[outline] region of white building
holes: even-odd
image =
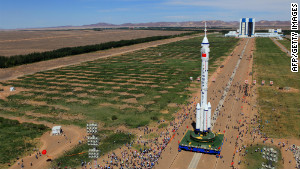
[[[255,35],[253,36],[258,37],[280,37],[280,34],[276,33],[255,33]]]
[[[239,33],[239,37],[253,37],[255,32],[255,18],[242,18],[241,20],[240,18]]]
[[[282,29],[276,29],[278,30],[274,29],[269,29],[269,31],[267,32],[272,33],[282,33]]]
[[[282,30],[280,29],[269,29],[268,32],[270,33],[255,33],[255,18],[243,18],[239,20],[241,21],[240,22],[239,29],[236,30],[238,31],[229,31],[229,33],[225,34],[225,37],[239,37],[243,38],[250,37],[275,37],[279,39],[282,35],[283,34],[278,34],[282,32]]]
[[[225,34],[225,37],[238,37],[238,35],[239,35],[237,31],[229,31],[229,33]]]
[[[62,134],[62,131],[61,126],[54,126],[52,129],[52,135],[58,135]]]

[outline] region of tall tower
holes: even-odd
[[[198,102],[196,109],[196,131],[204,132],[208,132],[211,127],[211,105],[209,101],[207,104],[207,100],[208,80],[208,70],[209,52],[210,52],[208,39],[206,35],[207,30],[206,27],[206,22],[205,24],[205,35],[201,44],[202,48],[201,49],[202,67],[201,68],[201,100],[200,105]]]
[[[255,30],[255,18],[243,18],[241,19],[240,20],[240,27],[239,25],[240,32],[239,36],[242,37],[250,37],[254,36]]]

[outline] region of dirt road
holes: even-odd
[[[291,57],[291,54],[289,50],[284,46],[280,43],[279,43],[277,39],[273,38],[270,39],[284,52],[287,53],[288,56]]]

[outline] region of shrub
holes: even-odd
[[[112,119],[113,121],[118,119],[119,118],[115,115],[112,115]]]

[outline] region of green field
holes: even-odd
[[[299,73],[292,73],[290,70],[290,58],[283,52],[269,38],[256,38],[256,50],[254,56],[254,67],[255,77],[260,85],[261,80],[265,80],[267,85],[258,88],[258,92],[259,96],[258,101],[260,109],[259,113],[261,120],[261,126],[262,132],[267,134],[267,136],[274,138],[300,138],[300,91],[300,77]],[[279,87],[289,87],[291,91],[279,90]],[[269,87],[269,81],[273,81],[274,85]]]
[[[262,155],[261,149],[265,148],[263,147],[269,148],[273,148],[279,153],[278,156],[278,162],[276,163],[273,162],[272,164],[277,168],[275,169],[280,169],[282,168],[281,161],[281,154],[280,149],[277,148],[277,147],[270,145],[253,145],[255,146],[250,146],[246,148],[245,152],[247,152],[242,161],[241,160],[241,165],[245,167],[243,168],[250,169],[257,169],[262,167],[262,163],[268,164],[268,161],[262,157],[263,153]],[[258,151],[255,151],[256,150]]]
[[[113,131],[103,130],[105,131],[99,131],[98,136],[101,140],[100,144],[98,148],[100,151],[101,149],[100,155],[108,153],[108,152],[116,149],[121,146],[122,146],[127,143],[130,143],[134,138],[134,136],[129,134],[123,133],[113,133]],[[85,144],[78,145],[78,146],[64,154],[64,155],[56,159],[52,162],[52,166],[55,167],[59,167],[63,168],[68,167],[75,167],[80,166],[81,162],[84,161],[91,161],[88,157],[88,149],[92,147],[88,146],[85,142]]]
[[[32,148],[35,148],[37,141],[34,141],[34,139],[40,137],[45,131],[49,130],[46,126],[29,123],[20,123],[16,120],[11,120],[0,117],[0,143],[1,141],[0,148],[0,168],[6,168],[8,163],[11,162],[18,157],[23,157],[24,153],[32,151]]]
[[[17,90],[27,90],[17,94],[11,95],[5,100],[0,100],[0,108],[3,113],[30,118],[65,124],[76,124],[84,127],[86,120],[92,120],[103,123],[107,126],[112,126],[124,124],[130,127],[144,126],[150,122],[160,119],[172,120],[172,113],[176,112],[178,108],[175,104],[181,104],[186,101],[190,93],[188,89],[190,85],[189,77],[191,76],[195,78],[200,75],[200,69],[201,61],[200,52],[202,37],[198,37],[191,39],[172,43],[146,49],[114,57],[87,62],[81,64],[38,73],[22,77],[16,80],[8,81],[1,84],[11,86],[15,86]],[[211,65],[222,56],[226,56],[237,43],[238,39],[218,37],[214,35],[209,37],[211,45],[210,62]],[[160,110],[167,110],[169,113],[162,114]],[[216,65],[210,67],[212,72],[217,66]]]

